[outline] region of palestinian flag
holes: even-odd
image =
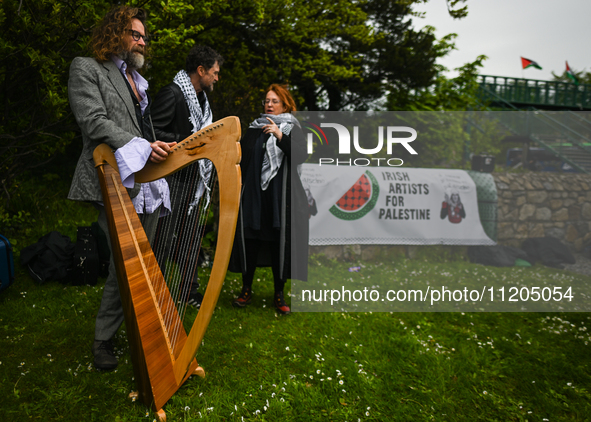
[[[574,73],[570,68],[568,64],[568,62],[566,62],[566,76],[570,78],[573,82],[575,85],[579,85],[579,81],[577,77]]]
[[[532,67],[542,70],[542,67],[534,61],[521,57],[522,64],[522,68],[525,69]]]

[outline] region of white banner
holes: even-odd
[[[487,236],[483,229],[479,218],[476,187],[469,175],[464,170],[367,167],[302,164],[301,177],[304,184],[316,201],[317,213],[310,218],[309,245],[348,245],[352,244],[397,245],[495,245],[494,241]]]

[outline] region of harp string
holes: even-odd
[[[163,271],[164,278],[160,287],[163,292],[167,286],[171,294],[159,296],[159,306],[163,306],[165,300],[172,310],[179,299],[179,292],[182,280],[178,273],[178,264],[180,263],[178,251],[183,246],[177,241],[177,237],[182,228],[183,220],[179,218],[182,213],[182,198],[180,204],[177,202],[172,202],[172,214],[162,219],[160,242],[155,255]],[[186,187],[181,183],[183,180],[176,176],[171,176],[169,184],[171,188],[171,199],[178,201],[182,192]],[[175,327],[172,326],[173,314],[171,313],[164,318],[164,324],[171,342],[174,346],[176,344]],[[190,171],[184,171],[185,174]]]
[[[185,204],[190,193],[194,188],[195,166],[190,166],[185,170],[170,177],[172,211],[170,215],[163,220],[161,243],[158,249],[157,258],[164,270],[164,280],[160,289],[164,290],[168,287],[171,295],[163,295],[171,308],[182,307],[183,303],[182,297],[187,289],[186,283],[191,280],[183,280],[182,268],[187,262],[182,262],[183,252],[186,248],[186,243],[182,235],[187,229],[188,222],[186,218]],[[172,343],[175,346],[179,328],[172,325],[174,315],[170,314],[165,318],[164,323]],[[183,314],[183,309],[176,308],[179,316]]]
[[[198,274],[198,261],[207,225],[207,220],[212,198],[204,195],[200,199],[199,203],[195,205],[192,211],[188,213],[189,224],[187,226],[190,230],[190,234],[186,237],[186,250],[190,251],[186,260],[186,266],[181,269],[184,279],[189,281],[183,288],[180,305],[182,306],[181,313],[181,320],[185,321],[185,315],[188,309],[187,304],[188,295],[191,293],[191,285],[190,281],[195,280]],[[213,187],[216,181],[216,174],[214,168],[209,179],[208,184],[209,191],[213,193]],[[178,325],[177,330],[183,329]],[[176,331],[173,338],[177,338]]]
[[[169,182],[172,210],[170,215],[160,219],[157,236],[153,249],[154,255],[158,265],[151,266],[157,271],[161,271],[164,277],[152,277],[153,280],[160,280],[155,289],[163,293],[167,288],[171,294],[158,294],[159,306],[166,309],[177,310],[166,313],[163,317],[165,328],[171,344],[175,348],[188,308],[187,303],[193,282],[198,276],[198,260],[204,235],[206,231],[207,220],[212,198],[213,187],[217,179],[217,175],[214,168],[207,184],[209,191],[209,200],[206,191],[197,202],[195,197],[200,180],[199,164],[197,162],[168,177]]]

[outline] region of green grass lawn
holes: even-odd
[[[272,279],[269,271],[259,272],[253,305],[239,311],[230,304],[242,285],[238,276],[230,273],[197,358],[208,374],[205,379],[192,378],[175,394],[165,408],[170,421],[205,420],[333,420],[338,421],[377,420],[476,420],[585,421],[591,416],[589,359],[590,353],[589,316],[585,313],[560,314],[520,313],[299,313],[279,317],[272,308]],[[15,284],[0,296],[0,392],[5,420],[66,420],[129,421],[154,419],[141,403],[132,403],[126,396],[135,388],[125,333],[121,332],[117,340],[120,365],[115,372],[100,372],[93,369],[90,347],[93,338],[94,318],[101,296],[101,286],[68,287],[55,282],[39,286],[20,270]],[[463,268],[489,270],[463,262]],[[450,262],[448,271],[457,270],[458,262]],[[497,269],[501,275],[512,269]],[[422,262],[427,269],[432,263]]]
[[[233,309],[231,301],[241,289],[240,275],[229,273],[197,359],[207,374],[205,379],[192,377],[164,407],[169,421],[240,421],[244,420],[303,421],[591,421],[591,352],[590,317],[588,313],[336,312],[295,312],[288,316],[277,316],[272,305],[272,277],[269,270],[258,270],[255,279],[253,304],[244,309]],[[153,421],[154,415],[140,403],[133,403],[127,396],[134,388],[132,366],[124,330],[116,338],[120,364],[116,371],[102,372],[93,369],[90,347],[93,339],[95,315],[101,298],[103,279],[95,286],[72,287],[53,282],[39,286],[18,266],[16,283],[0,295],[0,386],[1,420],[116,421]],[[380,274],[393,274],[400,280],[421,276],[473,279],[503,279],[530,274],[542,279],[568,279],[579,284],[590,281],[582,276],[546,268],[490,268],[471,264],[460,259],[398,258],[372,269],[372,285]],[[14,237],[19,248],[24,246],[54,228],[74,237],[76,225],[89,224],[96,215],[92,208],[65,201],[56,193],[43,201],[48,212],[34,212],[35,224]],[[340,267],[365,263],[342,263],[319,260],[329,273],[340,271]]]

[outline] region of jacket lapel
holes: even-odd
[[[109,61],[102,63],[107,72],[107,76],[110,81],[128,110],[129,116],[137,130],[141,133],[141,129],[138,124],[132,99],[129,93],[129,89],[120,70],[117,67],[114,62],[109,60]]]

